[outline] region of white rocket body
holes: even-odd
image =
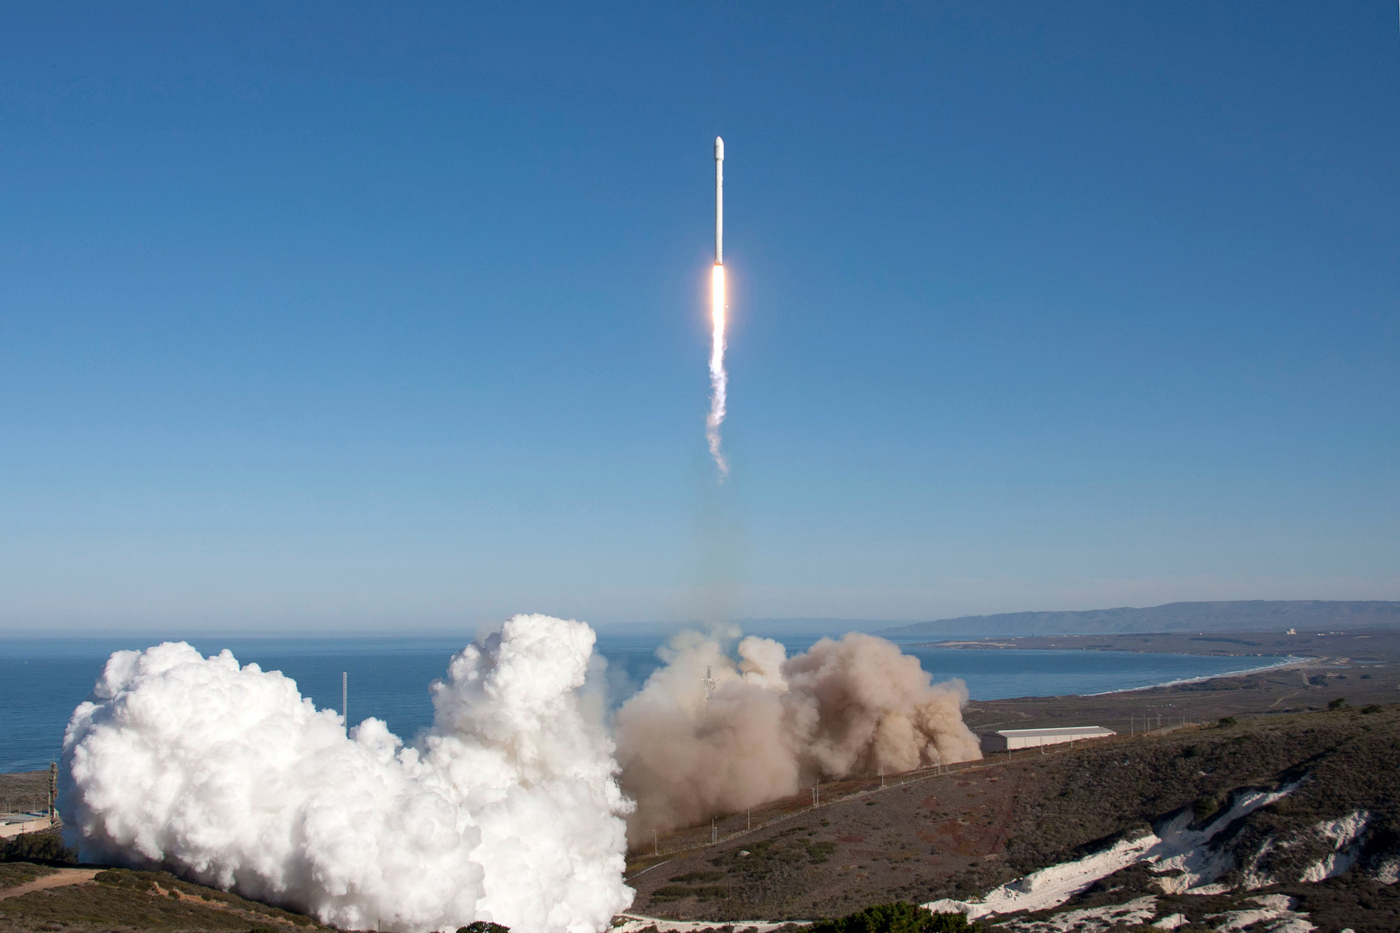
[[[717,137],[715,141],[714,152],[716,167],[716,224],[715,231],[716,265],[722,265],[723,188],[723,170],[724,148],[722,138]]]

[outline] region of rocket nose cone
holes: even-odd
[[[722,138],[716,137],[714,146],[715,160],[723,160],[724,156],[724,146]]]

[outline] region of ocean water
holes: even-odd
[[[449,658],[466,643],[466,639],[431,638],[279,639],[230,638],[217,640],[192,638],[190,643],[207,655],[228,647],[241,663],[257,663],[265,670],[279,670],[296,681],[303,695],[311,697],[318,707],[340,708],[342,671],[348,674],[351,723],[373,716],[384,720],[393,732],[408,741],[432,722],[428,684],[444,675]],[[1028,650],[967,650],[921,647],[913,643],[902,645],[938,681],[961,677],[974,699],[1102,693],[1265,666],[1282,658],[1232,658],[1115,652]],[[60,755],[64,729],[75,707],[87,698],[111,651],[146,647],[150,641],[109,639],[0,639],[0,773],[41,769]],[[602,636],[597,649],[608,662],[609,697],[616,703],[634,691],[660,663],[655,654],[663,639],[659,636]],[[818,636],[781,636],[791,655],[809,647]]]

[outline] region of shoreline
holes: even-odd
[[[1182,685],[1201,683],[1220,678],[1240,677],[1270,671],[1306,667],[1322,659],[1311,659],[1304,657],[1286,657],[1276,663],[1231,671],[1225,671],[1197,677],[1182,678],[1157,684],[1075,695],[1084,698],[1093,698],[1158,689],[1164,689]]]

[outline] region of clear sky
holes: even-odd
[[[1394,3],[1123,2],[1048,4],[9,4],[0,15],[0,629],[406,630],[469,625],[524,610],[609,622],[688,619],[706,613],[914,620],[977,612],[1139,605],[1200,598],[1400,598],[1400,28]],[[731,282],[729,482],[718,489],[705,450],[708,267],[712,259],[712,138],[726,138],[726,261]]]

